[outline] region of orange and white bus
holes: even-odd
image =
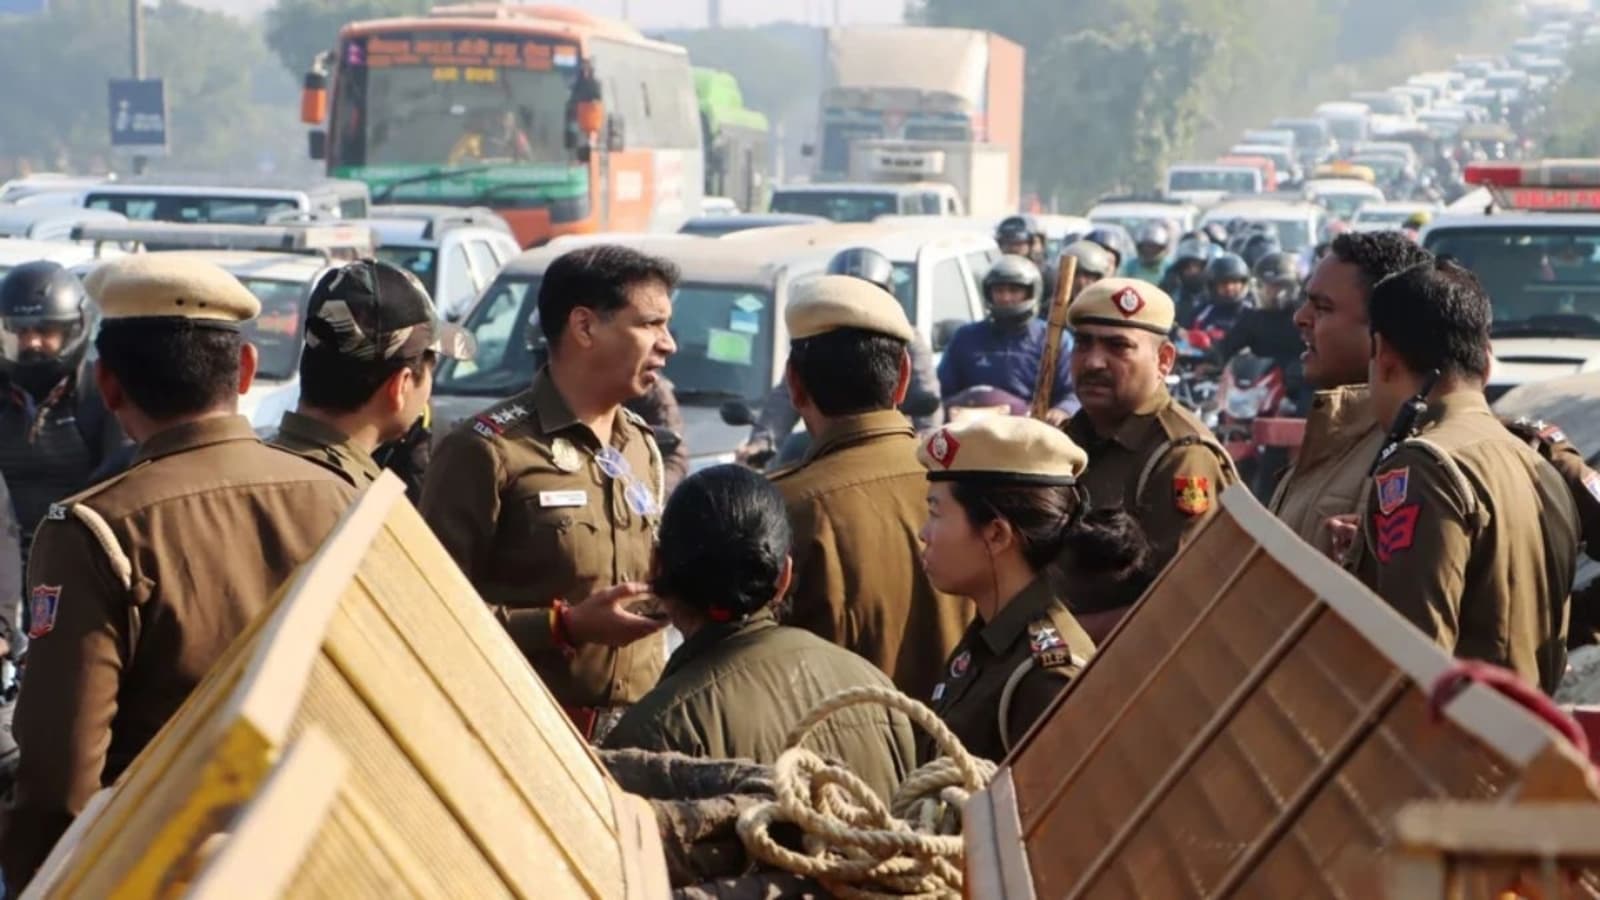
[[[355,22],[342,28],[335,51],[321,55],[306,79],[301,118],[318,127],[309,137],[312,158],[326,159],[329,173],[368,183],[374,202],[488,206],[503,215],[524,247],[541,244],[558,235],[602,231],[670,231],[699,211],[703,190],[703,147],[694,77],[683,48],[648,39],[628,24],[561,7],[474,4],[437,7],[428,16]]]

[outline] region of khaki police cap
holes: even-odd
[[[879,333],[909,343],[916,335],[896,297],[874,284],[856,277],[828,275],[814,279],[798,287],[788,303],[785,314],[787,327],[792,339],[801,340],[844,328],[852,328]]]
[[[1019,484],[1064,485],[1074,484],[1087,466],[1088,454],[1060,429],[1033,418],[1013,416],[989,415],[942,427],[923,441],[918,451],[919,462],[927,469],[929,481],[958,480],[990,481]]]
[[[1085,324],[1136,328],[1163,335],[1170,333],[1175,317],[1175,306],[1170,296],[1154,284],[1134,278],[1106,278],[1087,286],[1071,303],[1068,309],[1068,324],[1074,326]]]
[[[162,318],[178,318],[223,326],[235,326],[256,317],[260,311],[260,302],[237,278],[208,261],[174,254],[136,254],[109,262],[94,270],[85,281],[86,291],[99,306],[107,323],[123,320]]]

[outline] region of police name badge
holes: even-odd
[[[544,508],[577,508],[586,506],[588,497],[586,491],[580,490],[570,490],[566,491],[539,491],[539,507]]]
[[[582,466],[583,462],[581,453],[571,441],[565,438],[557,437],[552,442],[550,446],[550,452],[553,464],[557,470],[567,474],[576,473]]]

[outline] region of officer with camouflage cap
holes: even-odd
[[[300,398],[297,410],[286,413],[273,443],[332,469],[358,489],[377,480],[382,470],[372,456],[380,445],[403,438],[424,415],[430,398],[434,368],[441,357],[471,359],[475,348],[472,338],[458,327],[442,321],[421,282],[412,273],[388,263],[364,259],[327,271],[313,288],[307,308],[304,349],[300,361]]]
[[[924,566],[936,587],[973,600],[977,615],[946,664],[928,702],[971,752],[1000,761],[1093,655],[1096,646],[1069,609],[1075,594],[1091,580],[1122,582],[1131,601],[1143,588],[1149,548],[1136,523],[1122,510],[1093,511],[1079,483],[1090,460],[1084,450],[1057,428],[1027,417],[987,416],[944,427],[921,442],[917,457],[927,474],[927,520],[922,530]],[[1063,558],[1067,577],[1052,577],[1052,563]],[[938,751],[926,740],[919,755],[926,761]]]
[[[1074,335],[1070,369],[1082,408],[1066,426],[1066,433],[1089,453],[1089,465],[1081,481],[1096,507],[1123,507],[1139,521],[1154,548],[1153,565],[1164,566],[1214,509],[1218,493],[1239,478],[1230,458],[1201,420],[1173,401],[1164,383],[1176,360],[1176,348],[1168,337],[1174,322],[1174,302],[1157,286],[1136,279],[1110,278],[1091,285],[1068,308],[1068,324]],[[1124,610],[1086,607],[1082,604],[1073,606],[1093,637],[1100,640]]]
[[[792,400],[813,440],[801,463],[771,473],[793,524],[793,582],[785,624],[797,625],[864,657],[890,676],[902,692],[925,697],[936,679],[940,660],[954,646],[971,615],[967,603],[934,591],[912,551],[925,514],[923,471],[915,462],[916,434],[909,420],[895,408],[905,396],[912,371],[907,348],[915,334],[900,304],[888,293],[867,282],[847,276],[823,276],[797,288],[785,311],[791,346],[786,377]]]
[[[51,507],[36,535],[24,599],[30,608],[30,651],[14,727],[21,754],[15,798],[0,839],[0,859],[8,889],[20,893],[53,844],[95,792],[113,782],[162,728],[238,634],[263,611],[279,586],[313,554],[354,497],[347,482],[323,467],[262,443],[236,405],[255,375],[257,352],[243,337],[241,325],[259,314],[259,302],[236,278],[213,265],[174,253],[133,255],[101,266],[88,278],[87,291],[102,309],[95,379],[108,408],[140,447],[132,466],[119,475]]]

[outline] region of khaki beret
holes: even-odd
[[[154,253],[129,255],[107,263],[94,270],[85,281],[85,290],[100,308],[105,321],[157,318],[179,318],[233,325],[256,318],[260,311],[260,302],[236,277],[208,261],[178,254]]]
[[[870,282],[850,276],[827,275],[811,280],[798,286],[788,302],[785,314],[787,327],[792,339],[801,340],[844,328],[852,328],[879,333],[909,343],[915,338],[915,332],[898,300],[891,294]]]
[[[1154,284],[1134,278],[1106,278],[1089,285],[1072,302],[1068,309],[1068,323],[1073,326],[1087,324],[1137,328],[1163,335],[1168,334],[1174,324],[1175,306],[1170,296]]]
[[[982,480],[1018,484],[1063,485],[1074,484],[1087,465],[1088,454],[1059,428],[1029,417],[989,415],[942,427],[923,441],[918,451],[919,462],[927,469],[929,481],[956,480]]]

